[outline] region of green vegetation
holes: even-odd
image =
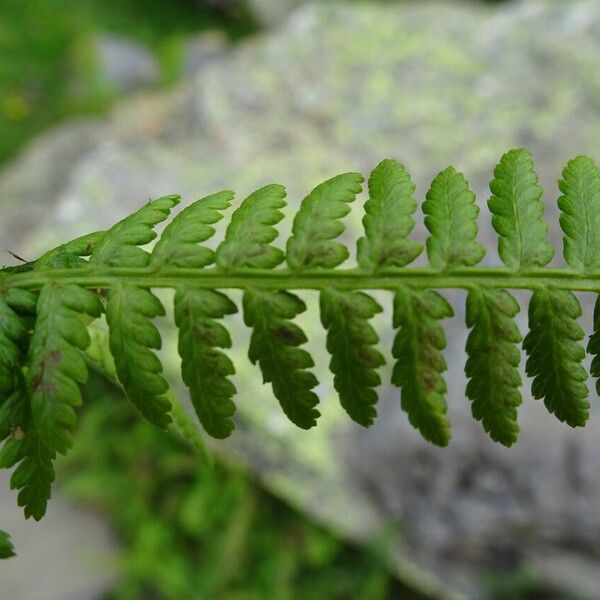
[[[371,550],[355,549],[327,531],[311,523],[283,503],[265,492],[242,471],[231,464],[219,463],[212,469],[177,432],[160,430],[141,419],[106,380],[94,373],[84,390],[87,407],[75,440],[75,448],[59,470],[59,479],[69,496],[94,507],[109,518],[123,547],[116,560],[120,580],[109,597],[117,599],[142,598],[299,598],[322,599],[355,597],[376,600],[394,597],[415,598],[388,575],[384,566],[385,540]]]
[[[234,38],[252,30],[252,24],[246,15],[229,19],[200,2],[163,0],[12,0],[3,0],[0,10],[0,156],[0,163],[12,156],[32,136],[66,117],[85,114],[97,114],[107,108],[119,94],[101,78],[91,46],[94,37],[105,32],[124,34],[145,44],[156,54],[163,67],[163,83],[168,84],[175,80],[178,74],[181,43],[185,35],[211,28],[221,28]]]

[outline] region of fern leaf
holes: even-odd
[[[334,386],[340,397],[341,405],[353,420],[364,426],[371,426],[376,415],[375,405],[377,401],[377,395],[374,389],[382,382],[375,369],[386,363],[383,357],[374,346],[378,341],[378,337],[368,320],[383,309],[369,296],[361,292],[346,292],[327,287],[321,292],[320,299],[321,320],[327,331],[327,349],[331,355],[330,368],[334,376]]]
[[[453,310],[443,297],[431,290],[418,291],[403,287],[397,290],[394,297],[393,325],[398,330],[391,353],[397,360],[392,371],[392,383],[401,388],[401,407],[408,415],[410,423],[419,430],[425,439],[439,446],[446,446],[450,440],[450,425],[446,416],[447,405],[444,397],[447,389],[442,374],[447,368],[442,352],[446,345],[445,333],[437,321],[441,319],[453,316]]]
[[[60,286],[52,283],[42,287],[37,304],[37,324],[29,345],[29,368],[26,375],[28,395],[28,413],[22,436],[15,440],[20,448],[15,448],[14,458],[21,461],[11,479],[11,487],[19,489],[18,504],[24,507],[26,517],[33,516],[37,521],[44,515],[50,495],[50,486],[54,478],[53,461],[57,453],[65,454],[71,445],[69,431],[74,428],[76,422],[75,407],[82,403],[79,385],[87,380],[87,368],[81,353],[91,342],[85,326],[80,318],[80,313],[98,317],[102,311],[102,306],[97,296],[92,292],[75,285]]]
[[[344,244],[334,241],[345,229],[340,220],[350,212],[349,205],[362,190],[363,176],[357,173],[346,173],[332,178],[318,185],[303,201],[293,221],[292,234],[287,243],[287,263],[294,272],[309,268],[332,268],[342,263],[350,255]]]
[[[229,334],[215,319],[237,312],[235,306],[225,295],[212,291],[181,287],[177,291],[175,297],[175,318],[179,333],[179,353],[182,359],[182,377],[189,389],[191,400],[201,424],[210,435],[217,438],[226,438],[235,427],[231,418],[236,410],[231,398],[237,390],[227,377],[235,372],[233,365],[227,356],[215,348],[227,348],[231,346]],[[165,230],[154,250],[151,262],[152,266],[167,264],[190,268],[201,268],[214,262],[214,252],[197,244],[210,238],[215,231],[211,225],[222,219],[222,211],[229,207],[234,193],[225,191],[198,201],[180,213]]]
[[[593,332],[588,342],[587,351],[592,357],[590,368],[591,375],[597,379],[596,384],[596,389],[599,395],[600,393],[600,313],[600,294],[596,300],[593,318]]]
[[[189,388],[193,406],[200,421],[207,433],[217,438],[226,438],[234,428],[232,417],[235,411],[235,405],[231,399],[237,390],[227,376],[235,374],[235,369],[229,358],[216,348],[229,348],[231,344],[230,336],[225,328],[215,320],[237,311],[235,305],[223,294],[210,290],[188,289],[180,288],[175,295],[175,319],[179,332],[179,353],[182,359],[182,378]]]
[[[20,342],[27,336],[27,327],[25,323],[10,306],[6,299],[5,293],[0,296],[0,403],[6,400],[15,389],[17,377],[16,376],[20,368],[22,353],[20,347]],[[17,290],[17,292],[26,293],[25,291]]]
[[[520,351],[517,345],[523,340],[513,318],[519,311],[519,306],[515,299],[506,291],[481,288],[473,288],[468,293],[466,318],[467,326],[471,328],[466,347],[468,357],[465,369],[466,374],[469,379],[466,390],[466,395],[472,402],[472,413],[474,418],[482,422],[484,428],[494,441],[510,446],[516,442],[519,429],[517,422],[517,408],[522,401],[519,389],[522,383],[518,370],[520,359]]]
[[[105,235],[106,231],[98,231],[87,234],[57,247],[49,251],[40,257],[35,263],[36,270],[53,266],[57,267],[73,265],[77,263],[85,267],[86,262],[79,258],[85,256],[90,256]]]
[[[171,422],[169,414],[170,403],[164,395],[169,386],[161,374],[162,366],[158,358],[152,351],[161,347],[160,335],[150,319],[164,314],[164,309],[158,299],[147,289],[121,283],[110,288],[106,310],[107,321],[109,325],[109,342],[119,380],[130,400],[147,419],[163,428]],[[89,262],[93,266],[143,267],[148,266],[151,256],[139,246],[149,243],[156,237],[153,227],[167,218],[172,207],[180,201],[179,196],[166,196],[148,203],[138,211],[122,220],[110,229],[94,249]]]
[[[7,290],[0,297],[0,441],[9,436],[11,432],[23,427],[25,415],[26,397],[25,382],[21,366],[25,361],[26,348],[29,326],[28,317],[35,314],[35,308],[36,300],[35,295],[27,291],[16,288]],[[20,315],[17,311],[24,313],[26,317]]]
[[[543,219],[544,206],[541,201],[543,192],[534,169],[533,160],[529,152],[523,149],[515,149],[506,153],[494,170],[494,178],[490,184],[492,195],[488,202],[489,208],[493,215],[492,224],[499,236],[498,252],[506,267],[514,271],[535,267],[543,267],[551,261],[555,251],[547,240],[548,229]]]
[[[427,252],[431,266],[436,269],[442,269],[477,265],[485,255],[485,249],[477,240],[477,227],[476,220],[480,210],[475,203],[475,196],[464,176],[452,167],[448,167],[437,176],[432,183],[422,207],[425,214],[425,224],[431,235],[427,240]]]
[[[560,224],[564,234],[564,257],[568,264],[575,270],[582,273],[600,270],[600,170],[591,158],[584,156],[579,156],[568,162],[563,172],[563,179],[559,181],[559,187],[563,194],[558,201],[558,205],[562,213],[560,217]]]
[[[526,366],[527,375],[533,377],[532,392],[535,399],[543,398],[547,409],[559,419],[573,427],[585,425],[589,415],[588,389],[586,384],[587,374],[582,364],[586,351],[578,342],[585,336],[577,321],[582,312],[578,300],[571,292],[550,287],[543,287],[533,292],[529,307],[529,332],[525,338],[523,345],[528,355]]]
[[[413,197],[415,186],[405,168],[397,161],[388,159],[381,162],[371,173],[368,184],[369,192],[369,199],[365,204],[365,215],[362,220],[366,235],[358,240],[357,249],[358,264],[361,268],[371,271],[387,267],[403,267],[411,263],[422,251],[422,245],[408,238],[415,224],[412,216],[416,209],[417,205]]]
[[[314,408],[319,399],[311,390],[318,383],[313,374],[305,369],[314,365],[309,353],[297,347],[307,341],[304,332],[290,320],[306,309],[304,303],[292,293],[253,288],[245,289],[243,299],[244,321],[252,330],[249,357],[254,364],[258,363],[262,372],[264,382],[272,384],[273,393],[292,422],[303,428],[313,427],[319,414]],[[277,231],[273,226],[283,218],[281,210],[285,204],[285,190],[282,186],[272,185],[260,189],[249,196],[234,213],[224,241],[217,250],[217,266],[225,270],[244,268],[273,268],[285,259],[283,252],[270,244],[277,237]]]
[[[180,196],[170,195],[149,202],[137,212],[127,217],[112,227],[108,231],[97,244],[93,250],[90,260],[90,265],[97,266],[145,267],[149,260],[149,254],[139,247],[148,243],[156,237],[153,227],[167,218],[172,207],[180,202]]]
[[[306,369],[314,366],[314,362],[308,352],[298,347],[307,341],[305,333],[290,320],[307,309],[305,305],[296,295],[282,291],[269,291],[252,288],[244,291],[244,319],[247,326],[252,327],[249,357],[254,364],[259,363],[263,374],[264,381],[272,383],[273,391],[283,410],[290,420],[299,427],[306,429],[313,427],[320,414],[315,408],[318,403],[318,397],[312,390],[318,383],[314,374]]]
[[[285,198],[286,192],[284,187],[276,184],[272,184],[259,189],[246,198],[234,213],[226,232],[225,240],[217,249],[216,263],[219,268],[226,271],[235,268],[273,268],[284,260],[283,251],[269,244],[277,237],[278,233],[274,226],[284,217],[280,209],[286,205]]]
[[[119,380],[123,386],[127,396],[145,418],[160,427],[165,427],[172,421],[169,415],[170,403],[164,395],[169,386],[161,374],[162,366],[157,356],[151,349],[160,349],[161,343],[160,334],[151,319],[165,314],[164,309],[159,300],[149,290],[121,283],[110,288],[106,310],[106,315],[109,328],[109,342]]]
[[[167,265],[171,267],[192,268],[202,268],[214,262],[214,252],[198,244],[211,238],[216,230],[211,226],[223,218],[222,211],[229,207],[234,195],[232,191],[223,191],[196,201],[177,215],[165,229],[153,250],[151,260],[151,266],[157,268]]]
[[[16,555],[14,548],[9,535],[5,531],[0,531],[0,559],[6,559],[12,557]]]

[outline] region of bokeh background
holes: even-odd
[[[556,181],[567,159],[581,152],[600,160],[600,4],[595,0],[430,1],[176,0],[0,0],[0,247],[28,258],[58,242],[109,225],[151,197],[180,192],[188,201],[223,188],[236,189],[239,197],[272,180],[287,184],[292,211],[307,191],[324,178],[349,169],[368,173],[383,157],[397,157],[409,167],[421,201],[432,177],[450,163],[464,171],[479,196],[481,238],[489,249],[485,264],[498,264],[485,200],[493,166],[508,147],[526,146],[533,152],[546,193],[546,217],[561,266]],[[332,598],[591,598],[600,598],[600,430],[597,394],[593,393],[590,425],[576,432],[556,422],[526,392],[520,413],[521,439],[510,451],[492,444],[472,417],[464,392],[464,294],[450,294],[457,316],[447,322],[449,411],[453,424],[453,442],[443,451],[419,439],[400,410],[398,391],[383,383],[377,424],[367,432],[349,422],[339,407],[331,384],[314,295],[306,294],[310,314],[303,320],[318,367],[323,418],[317,429],[301,433],[285,421],[268,389],[245,357],[248,334],[238,316],[228,322],[238,342],[231,354],[238,368],[238,430],[229,441],[212,444],[215,466],[176,432],[160,432],[143,422],[107,380],[91,377],[72,454],[60,464],[57,490],[42,523],[24,522],[2,473],[0,525],[12,534],[20,556],[0,564],[0,596],[21,600],[123,598],[327,599]],[[163,361],[176,385],[178,366],[173,333],[165,320]],[[388,296],[379,296],[385,310],[375,321],[388,360],[392,337]],[[348,220],[347,243],[352,244],[360,232],[361,200]],[[585,329],[590,329],[592,299],[583,295]],[[416,239],[426,238],[422,226],[416,226]],[[391,359],[381,377],[389,382]],[[518,324],[526,330],[524,309]]]

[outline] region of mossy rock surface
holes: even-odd
[[[600,4],[587,0],[527,0],[494,7],[446,2],[320,4],[303,7],[277,29],[243,43],[171,92],[137,97],[120,106],[103,122],[70,124],[38,141],[3,173],[0,183],[2,246],[28,257],[56,242],[110,224],[151,197],[176,192],[190,200],[226,187],[236,189],[241,200],[248,191],[271,181],[287,184],[292,209],[317,182],[340,171],[359,170],[366,173],[385,156],[403,160],[416,182],[420,201],[434,175],[450,163],[464,171],[479,196],[481,237],[488,247],[487,264],[498,264],[485,198],[494,163],[508,147],[525,146],[533,152],[546,193],[546,213],[555,247],[560,250],[556,180],[568,158],[584,152],[600,160]],[[400,574],[441,595],[453,590],[479,594],[482,572],[524,566],[545,579],[551,575],[539,566],[550,556],[556,565],[578,564],[590,578],[597,577],[600,524],[600,417],[596,395],[592,394],[592,417],[586,430],[572,430],[554,421],[527,393],[520,411],[521,441],[510,450],[494,445],[472,419],[464,391],[464,294],[450,294],[458,315],[448,322],[448,396],[454,441],[443,451],[420,440],[399,408],[399,392],[386,384],[380,390],[379,419],[370,431],[351,424],[338,405],[326,369],[319,369],[323,416],[320,427],[305,433],[286,422],[268,388],[260,385],[260,374],[243,358],[248,336],[239,318],[230,321],[239,343],[231,355],[236,359],[240,426],[237,434],[217,447],[244,458],[269,486],[317,518],[354,539],[366,541],[388,526],[395,532],[394,562]],[[318,364],[327,364],[314,294],[307,294],[309,317],[304,320]],[[391,345],[390,297],[381,295],[386,310],[375,322],[388,358]],[[354,208],[345,240],[351,242],[359,235],[361,201]],[[172,334],[166,332],[167,367],[175,374],[177,365]],[[590,298],[584,298],[586,330],[591,324]],[[568,583],[569,597],[585,593],[574,583]],[[381,378],[389,382],[390,368],[385,367]],[[289,230],[289,219],[280,227],[284,236]],[[524,333],[526,310],[518,321]],[[528,294],[517,295],[524,308]],[[422,223],[415,235],[424,240]]]

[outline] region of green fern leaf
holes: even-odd
[[[600,270],[600,170],[591,158],[584,156],[579,156],[568,162],[563,172],[563,179],[559,181],[559,187],[563,194],[558,200],[558,205],[562,213],[560,217],[560,224],[564,234],[564,257],[570,267],[581,273]]]
[[[593,320],[593,332],[588,342],[587,351],[593,357],[591,362],[590,369],[591,375],[597,379],[596,384],[596,389],[599,395],[600,393],[600,314],[600,296],[598,296],[595,304]]]
[[[102,312],[102,306],[97,296],[92,292],[75,285],[61,286],[51,283],[43,287],[38,298],[36,327],[31,339],[29,349],[29,368],[26,375],[26,382],[28,393],[28,412],[23,433],[15,439],[19,447],[15,449],[14,457],[21,461],[11,479],[11,487],[19,489],[18,504],[24,507],[26,517],[33,516],[37,521],[44,515],[54,475],[52,463],[57,453],[65,454],[71,445],[69,431],[73,429],[76,422],[75,407],[81,403],[79,385],[87,380],[87,368],[81,353],[91,342],[80,314],[98,317]]]
[[[26,399],[25,381],[21,367],[25,361],[26,349],[30,318],[35,315],[36,296],[30,292],[16,288],[7,290],[0,297],[0,441],[5,439],[14,431],[19,430],[24,426]]]
[[[484,428],[494,441],[510,446],[516,442],[519,429],[517,422],[517,408],[522,401],[519,389],[522,383],[518,370],[520,359],[520,351],[517,345],[523,340],[513,318],[519,311],[519,305],[507,291],[482,288],[474,288],[468,292],[466,322],[471,331],[468,338],[466,348],[468,356],[465,371],[469,380],[466,390],[466,395],[472,402],[472,413],[474,418],[482,422]]]
[[[362,190],[363,176],[357,173],[346,173],[332,178],[318,185],[303,201],[293,221],[292,234],[287,244],[287,263],[292,270],[296,271],[318,267],[325,268],[332,268],[342,263],[349,255],[348,249],[341,243],[334,241],[344,230],[344,226],[339,220],[348,214],[350,210],[349,205]]]
[[[529,152],[523,149],[515,149],[506,153],[494,170],[494,179],[489,183],[492,195],[488,202],[489,208],[493,215],[492,224],[499,236],[498,252],[506,267],[514,271],[535,267],[543,267],[553,259],[554,250],[547,240],[548,229],[543,219],[544,206],[541,201],[543,192],[534,169],[533,160]]]
[[[215,320],[237,311],[235,305],[223,294],[209,290],[190,289],[180,288],[175,295],[175,321],[179,331],[179,353],[182,359],[182,378],[189,388],[192,402],[198,417],[205,430],[213,437],[222,438],[229,436],[234,427],[232,417],[235,411],[235,405],[231,399],[237,390],[227,376],[235,374],[235,369],[230,359],[216,348],[229,348],[231,344],[230,336],[225,328]]]
[[[485,249],[477,240],[477,227],[476,220],[480,210],[475,203],[475,196],[464,176],[452,167],[448,167],[437,176],[432,183],[422,207],[426,216],[425,225],[431,234],[427,240],[427,252],[431,266],[439,270],[479,264],[485,253]]]
[[[284,260],[283,251],[269,244],[277,237],[278,233],[274,226],[284,217],[280,209],[286,205],[285,198],[286,192],[284,187],[276,184],[272,184],[259,189],[246,198],[234,213],[226,232],[226,236],[224,241],[217,250],[216,264],[219,268],[226,271],[235,268],[273,268]]]
[[[0,403],[4,402],[15,389],[17,382],[17,374],[20,368],[22,355],[20,346],[20,342],[25,339],[28,329],[26,324],[12,308],[7,301],[6,296],[6,292],[0,296]],[[17,290],[17,293],[29,293],[25,291]]]
[[[264,382],[272,384],[273,393],[292,422],[303,428],[313,427],[319,414],[314,408],[319,399],[311,390],[318,383],[313,374],[305,369],[314,365],[309,353],[297,347],[306,341],[305,333],[290,320],[306,309],[304,303],[292,293],[253,288],[244,290],[243,303],[245,324],[252,328],[249,356],[254,364],[258,363],[262,372]],[[262,188],[248,197],[234,213],[224,241],[217,250],[217,266],[227,270],[234,268],[273,268],[285,259],[283,252],[269,244],[277,237],[277,231],[273,226],[283,218],[283,213],[279,210],[285,206],[285,190],[282,186],[272,185]]]
[[[148,420],[163,428],[172,421],[169,415],[170,403],[164,395],[169,386],[161,374],[162,366],[158,358],[150,349],[161,349],[160,334],[150,319],[164,315],[164,309],[158,299],[147,289],[122,283],[111,287],[109,292],[106,313],[109,330],[109,342],[119,380],[123,386],[129,399]],[[139,247],[148,243],[156,237],[153,227],[167,218],[172,207],[180,201],[180,196],[166,196],[148,203],[141,209],[110,228],[95,248],[89,261],[91,266],[145,267],[150,263],[151,255]]]
[[[149,202],[137,212],[127,217],[112,227],[101,239],[94,248],[89,263],[94,266],[145,267],[149,261],[149,254],[139,247],[152,241],[157,236],[152,228],[167,218],[172,207],[180,202],[180,196],[170,195]]]
[[[168,388],[168,384],[162,375],[162,366],[159,359],[151,349],[161,349],[161,337],[151,319],[165,314],[164,308],[156,296],[146,289],[123,284],[119,284],[111,287],[109,292],[106,313],[109,330],[109,342],[119,380],[123,386],[127,396],[145,418],[160,427],[165,427],[172,421],[169,415],[170,403],[164,395]]]
[[[341,405],[353,420],[364,426],[371,426],[376,415],[375,405],[377,401],[377,395],[374,389],[382,382],[375,369],[386,363],[383,357],[374,346],[378,341],[378,336],[368,321],[383,309],[371,297],[361,292],[342,292],[330,287],[321,291],[320,300],[321,320],[327,331],[327,349],[331,355],[330,368],[334,376],[334,386],[340,397]]]
[[[225,328],[215,320],[237,311],[235,305],[224,295],[214,291],[179,287],[174,298],[176,324],[179,330],[179,353],[182,359],[182,377],[189,389],[193,406],[202,425],[209,434],[217,438],[226,438],[235,427],[231,418],[235,411],[235,406],[231,399],[236,390],[228,376],[235,372],[234,366],[226,355],[215,348],[227,348],[231,346],[231,340]],[[167,265],[185,268],[202,268],[214,262],[215,252],[198,244],[209,239],[215,231],[211,225],[222,219],[222,211],[229,207],[233,198],[233,191],[224,191],[197,201],[181,212],[165,229],[152,254],[151,266],[157,268]],[[161,405],[167,407],[168,397],[164,403],[161,397]]]
[[[577,321],[582,312],[578,300],[571,292],[550,287],[543,287],[534,291],[529,306],[529,323],[530,331],[525,338],[523,345],[528,355],[526,366],[527,375],[533,377],[532,392],[535,399],[543,398],[547,409],[559,419],[573,427],[585,425],[589,415],[588,389],[586,384],[587,374],[582,362],[585,356],[585,350],[578,342],[585,336]]]
[[[419,430],[425,439],[439,446],[446,446],[450,440],[450,425],[446,416],[447,406],[444,396],[447,390],[442,374],[447,368],[442,352],[446,345],[445,333],[437,321],[441,319],[453,316],[453,310],[443,297],[431,290],[418,291],[399,287],[394,296],[393,326],[398,329],[391,353],[397,360],[392,371],[392,383],[401,388],[401,407],[408,415],[410,423]]]
[[[216,230],[211,226],[223,218],[222,211],[229,207],[234,195],[232,191],[223,191],[196,201],[179,213],[165,229],[153,250],[150,263],[152,267],[159,268],[166,265],[171,267],[192,268],[202,268],[214,262],[214,252],[198,244],[211,238]]]
[[[364,290],[394,290],[395,363],[391,379],[401,388],[401,403],[411,422],[430,441],[445,446],[450,438],[443,376],[445,339],[440,320],[452,315],[452,308],[434,289],[468,289],[467,395],[474,415],[494,440],[510,446],[516,439],[520,380],[518,372],[520,335],[514,321],[519,306],[504,288],[532,290],[529,332],[523,344],[528,356],[526,370],[533,378],[533,392],[560,419],[574,426],[585,424],[589,410],[579,319],[581,308],[572,291],[599,292],[600,170],[589,157],[577,157],[566,166],[560,183],[564,254],[570,269],[543,269],[553,256],[543,217],[542,191],[529,152],[518,148],[504,155],[494,171],[489,202],[504,267],[477,267],[484,250],[477,240],[478,207],[465,177],[450,167],[434,179],[424,204],[429,267],[407,268],[422,248],[409,238],[414,225],[414,186],[404,167],[395,160],[383,160],[371,173],[363,223],[365,231],[357,246],[358,269],[336,269],[350,254],[338,237],[344,232],[343,220],[361,189],[362,175],[346,172],[319,185],[306,197],[294,219],[287,246],[287,267],[277,268],[285,259],[282,250],[273,245],[285,202],[285,188],[270,184],[249,195],[233,214],[224,239],[215,252],[204,246],[234,195],[224,191],[196,202],[176,216],[150,254],[143,247],[155,238],[154,227],[166,218],[179,197],[169,196],[153,201],[106,232],[96,232],[69,242],[24,265],[0,269],[0,436],[6,440],[0,452],[0,466],[18,465],[11,480],[29,514],[40,518],[50,493],[55,455],[67,449],[82,377],[80,348],[86,345],[84,312],[99,314],[101,306],[93,290],[107,298],[110,355],[102,353],[100,362],[114,358],[114,370],[132,401],[147,418],[163,427],[170,421],[171,402],[157,353],[162,341],[152,320],[165,313],[152,288],[175,289],[175,312],[183,374],[202,425],[215,437],[225,437],[233,430],[233,365],[224,351],[232,342],[221,320],[236,307],[219,289],[242,290],[245,321],[252,329],[249,358],[260,367],[287,415],[300,427],[313,427],[318,416],[312,357],[302,348],[307,336],[293,321],[307,307],[291,290],[317,289],[335,386],[343,406],[355,421],[368,426],[374,419],[382,356],[374,345],[379,341],[370,321],[381,308]],[[600,301],[588,350],[593,355],[592,374],[600,378]],[[95,308],[70,306],[64,292],[91,295]],[[69,362],[47,370],[48,362],[62,357],[67,347]],[[42,309],[35,323],[35,298]]]
[[[371,271],[387,267],[403,267],[411,263],[422,251],[422,245],[408,238],[415,224],[412,216],[416,209],[417,205],[413,197],[415,186],[403,165],[396,161],[388,159],[381,162],[371,173],[368,184],[369,192],[369,199],[365,204],[365,215],[362,220],[366,236],[358,240],[357,249],[358,264],[361,268]]]
[[[306,369],[314,366],[314,362],[308,352],[298,347],[307,341],[305,333],[290,320],[307,309],[305,305],[296,295],[282,291],[270,291],[251,288],[244,292],[244,318],[246,325],[253,328],[249,352],[250,359],[254,364],[259,363],[263,374],[264,381],[272,383],[273,391],[283,410],[290,420],[299,427],[306,429],[313,427],[320,414],[314,407],[318,404],[318,397],[312,390],[318,383],[314,374]]]
[[[6,559],[12,557],[16,555],[14,548],[9,535],[3,531],[0,531],[0,559]]]
[[[90,256],[105,235],[106,231],[97,231],[80,237],[59,246],[49,251],[40,257],[35,263],[35,269],[47,268],[53,266],[57,268],[64,266],[68,267],[77,264],[84,267],[87,263],[79,258],[85,256]]]

